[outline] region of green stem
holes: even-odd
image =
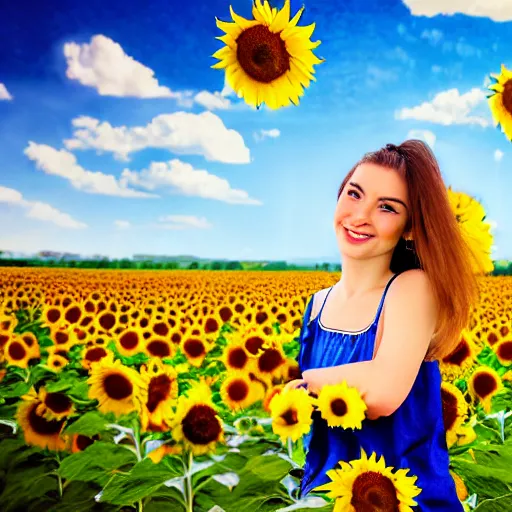
[[[138,503],[138,512],[143,512],[143,504],[142,500],[139,500]]]
[[[288,457],[293,460],[293,446],[291,437],[289,437],[288,436],[287,441]]]
[[[192,487],[192,477],[191,473],[193,460],[193,454],[191,449],[189,452],[187,468],[186,472],[187,496],[187,512],[193,512],[193,503],[194,497]]]
[[[59,473],[61,461],[60,455],[57,451],[56,455],[56,459],[58,464],[57,472],[56,470],[57,481],[58,479],[59,496],[62,500],[63,492],[63,486],[62,479]]]

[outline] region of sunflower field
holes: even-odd
[[[333,502],[320,492],[298,500],[299,471],[304,459],[299,432],[305,422],[298,421],[300,404],[279,394],[284,383],[297,377],[298,339],[306,300],[314,291],[333,284],[340,275],[323,272],[287,272],[129,271],[9,268],[2,272],[2,298],[0,314],[0,433],[0,499],[3,511],[159,510],[222,511],[333,510]],[[453,474],[460,496],[468,510],[508,510],[512,503],[512,434],[511,403],[512,323],[511,314],[512,278],[501,276],[480,277],[482,299],[456,350],[442,362],[444,418]],[[280,421],[290,428],[287,439],[277,427]]]

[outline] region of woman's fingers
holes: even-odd
[[[299,387],[304,386],[306,385],[306,381],[302,379],[294,379],[286,384],[284,388],[284,391],[287,391],[291,389],[295,389]]]

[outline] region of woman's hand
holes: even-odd
[[[304,379],[296,379],[289,381],[284,387],[282,391],[283,392],[285,392],[291,389],[296,389],[300,387],[306,387],[307,383]]]

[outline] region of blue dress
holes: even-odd
[[[340,468],[338,461],[342,460],[347,462],[361,457],[361,447],[369,457],[375,451],[378,459],[383,455],[387,467],[392,466],[395,471],[402,468],[411,468],[406,476],[418,476],[415,485],[423,490],[414,498],[418,505],[414,510],[424,512],[459,512],[464,510],[457,496],[454,480],[449,473],[449,459],[443,418],[441,392],[441,377],[438,361],[423,361],[413,386],[407,398],[393,414],[372,420],[365,419],[360,430],[343,429],[339,427],[329,427],[318,411],[313,412],[313,422],[310,432],[303,437],[304,448],[306,453],[304,472],[300,487],[300,496],[304,496],[318,486],[332,481],[326,474],[327,469]],[[313,299],[309,300],[304,315],[300,338],[299,367],[301,372],[310,369],[327,367],[363,361],[372,360],[379,318],[387,291],[396,274],[386,284],[374,321],[365,329],[355,332],[335,330],[322,325],[320,317],[331,288],[328,292],[317,316],[310,322]]]

